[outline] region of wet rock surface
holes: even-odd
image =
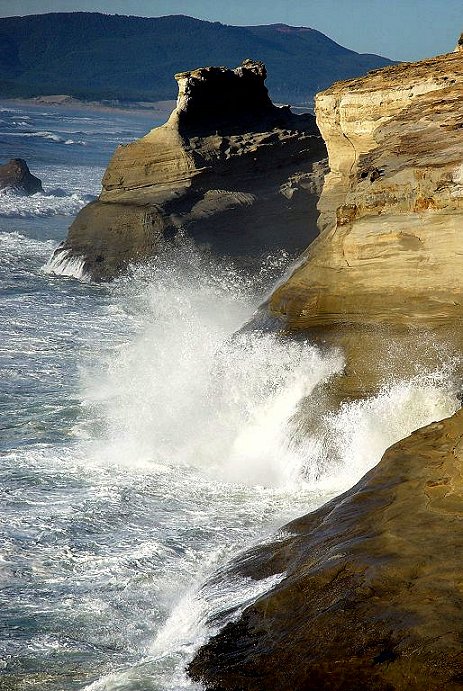
[[[12,159],[7,163],[0,166],[0,189],[11,189],[17,192],[29,195],[39,192],[43,192],[42,182],[37,176],[32,175],[25,160],[19,158]]]
[[[198,244],[208,246],[217,254],[248,262],[254,257],[257,261],[270,252],[284,249],[294,253],[302,251],[316,234],[316,204],[326,170],[326,149],[312,115],[294,115],[288,107],[277,107],[270,101],[265,84],[266,71],[263,63],[247,60],[234,70],[212,67],[176,74],[179,90],[177,105],[166,124],[153,130],[135,142],[117,149],[103,178],[103,190],[98,200],[82,210],[71,227],[62,249],[84,259],[86,271],[96,280],[111,279],[131,262],[143,260],[159,251],[164,241],[180,233],[189,234]]]
[[[283,572],[284,579],[200,649],[189,668],[190,675],[213,691],[261,691],[268,688],[283,691],[335,690],[352,691],[360,689],[431,691],[463,688],[463,592],[460,574],[463,554],[463,411],[459,411],[452,417],[419,430],[387,450],[379,464],[352,489],[311,514],[286,525],[277,541],[250,551],[230,567],[231,573],[259,580]]]

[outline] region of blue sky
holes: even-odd
[[[20,15],[56,11],[93,11],[144,16],[160,16],[168,14],[185,14],[207,20],[239,25],[276,23],[281,22],[293,25],[309,26],[321,31],[343,45],[359,52],[377,53],[394,59],[415,60],[452,50],[463,27],[463,0],[0,0],[0,16]]]

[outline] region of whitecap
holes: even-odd
[[[15,217],[23,218],[46,217],[57,215],[71,216],[76,214],[90,201],[95,198],[93,195],[74,193],[68,193],[60,188],[54,189],[44,193],[37,193],[27,196],[11,188],[8,188],[0,191],[0,217],[16,218]]]
[[[51,251],[55,243],[53,240],[40,240],[26,236],[16,231],[12,232],[0,232],[0,244],[2,252],[2,261],[4,262],[13,258],[31,256],[41,256],[45,255]]]
[[[48,131],[20,131],[16,132],[8,132],[8,136],[12,137],[35,138],[43,139],[49,141],[59,144],[63,144],[86,145],[86,142],[82,140],[75,140],[60,136],[58,134]],[[27,122],[23,124],[27,126]]]

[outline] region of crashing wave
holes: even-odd
[[[6,217],[10,218],[19,217],[23,218],[46,217],[58,215],[72,216],[78,213],[83,206],[95,198],[93,195],[73,193],[68,195],[61,189],[51,190],[44,194],[39,192],[27,197],[10,188],[0,191],[0,217]]]
[[[89,282],[90,278],[85,268],[85,262],[84,258],[77,256],[72,256],[70,250],[58,248],[53,254],[48,261],[41,269],[46,273],[52,275],[72,277],[84,282]]]

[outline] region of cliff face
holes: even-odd
[[[323,178],[324,166],[317,162],[325,156],[326,150],[312,115],[296,116],[287,107],[277,108],[270,100],[265,86],[266,70],[262,63],[247,61],[234,70],[223,68],[205,68],[176,75],[179,88],[177,106],[164,126],[156,128],[135,142],[117,149],[103,178],[103,189],[99,199],[83,209],[77,217],[61,250],[67,256],[79,256],[85,261],[84,268],[95,280],[112,278],[132,261],[145,259],[157,251],[165,240],[182,230],[221,254],[240,257],[259,256],[275,249],[302,250],[315,235],[316,200]]]
[[[207,689],[226,691],[257,691],[274,688],[283,691],[355,690],[359,689],[427,691],[463,688],[462,617],[463,593],[460,575],[463,544],[461,525],[463,517],[463,414],[461,410],[452,417],[419,430],[389,449],[377,467],[368,473],[357,486],[320,509],[286,526],[282,540],[256,549],[231,566],[231,572],[256,579],[284,573],[284,580],[246,609],[237,621],[228,625],[199,651],[189,668],[194,679],[202,681]]]
[[[191,676],[212,691],[257,691],[273,687],[282,691],[355,690],[359,689],[427,691],[463,689],[462,619],[463,591],[459,574],[463,548],[461,525],[463,518],[463,414],[460,409],[453,417],[421,429],[389,449],[379,464],[353,488],[320,509],[285,526],[281,539],[250,551],[230,566],[230,573],[258,580],[279,574],[283,579],[200,649],[188,668]],[[418,63],[387,68],[361,79],[337,84],[317,97],[317,121],[328,147],[330,168],[319,204],[321,232],[287,281],[277,288],[266,306],[290,331],[307,330],[315,341],[335,344],[345,349],[346,373],[334,386],[336,396],[364,395],[385,376],[408,374],[435,366],[441,357],[448,358],[453,347],[461,360],[463,324],[463,61],[461,51]]]
[[[319,204],[321,236],[309,248],[304,262],[272,296],[270,309],[294,329],[344,322],[431,325],[462,317],[463,310],[463,236],[461,232],[463,212],[463,56],[459,52],[412,64],[403,64],[371,73],[364,78],[338,83],[318,96],[316,102],[317,121],[328,148],[330,169]]]

